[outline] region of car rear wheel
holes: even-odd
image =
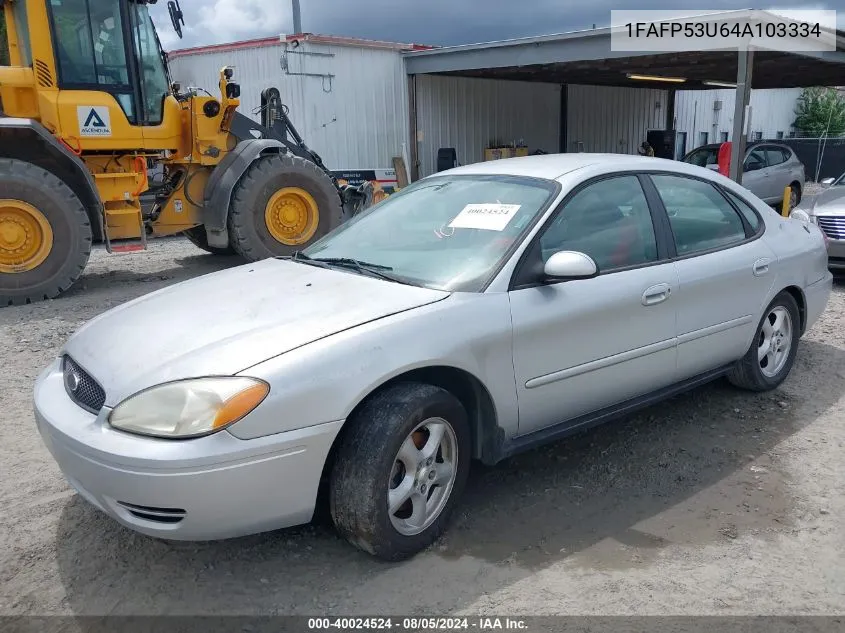
[[[765,391],[773,389],[785,380],[793,366],[800,335],[800,314],[795,299],[787,292],[782,292],[771,302],[758,326],[755,337],[747,353],[734,367],[728,376],[731,383],[738,387],[754,391]]]
[[[420,383],[401,383],[388,388],[367,401],[349,420],[342,436],[330,479],[330,512],[337,531],[356,546],[382,559],[393,561],[409,558],[435,541],[443,531],[465,485],[470,466],[470,433],[465,409],[452,394],[438,387]]]

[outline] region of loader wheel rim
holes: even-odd
[[[40,266],[48,257],[52,249],[53,241],[52,229],[45,215],[35,207],[21,200],[0,199],[0,272],[10,274],[27,272]]]
[[[265,222],[270,235],[279,242],[288,246],[297,246],[308,242],[316,233],[319,223],[319,213],[318,206],[314,198],[306,191],[297,187],[289,187],[281,189],[271,196],[266,206],[265,213]]]

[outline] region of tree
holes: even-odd
[[[0,8],[0,66],[6,65],[10,65],[5,19],[5,12]]]
[[[795,111],[796,117],[794,124],[796,131],[808,136],[819,137],[824,135],[833,136],[840,136],[845,134],[845,101],[838,91],[831,88],[814,87],[804,89],[801,95],[798,99]]]

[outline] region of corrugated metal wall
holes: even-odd
[[[561,85],[428,75],[421,75],[416,78],[418,144],[421,176],[435,172],[437,150],[441,147],[455,147],[461,164],[483,161],[483,150],[492,142],[508,143],[523,140],[531,151],[539,149],[549,152],[560,152],[560,123]],[[567,90],[567,151],[626,153],[634,154],[650,129],[664,129],[667,93],[662,90],[568,85]]]
[[[235,80],[241,84],[241,112],[258,121],[261,115],[252,113],[260,106],[260,92],[269,86],[280,89],[283,102],[290,107],[290,117],[307,144],[319,154],[331,170],[392,168],[392,157],[401,155],[402,143],[407,142],[408,126],[407,82],[402,58],[398,51],[303,42],[295,49],[284,44],[218,52],[205,52],[174,57],[171,61],[173,79],[184,86],[199,86],[216,96],[219,69],[226,65],[235,66]],[[287,50],[288,72],[334,75],[332,79],[320,77],[287,75],[280,61]],[[303,52],[323,55],[302,55]]]
[[[559,85],[431,75],[419,75],[416,79],[416,96],[418,155],[421,177],[435,172],[437,150],[442,147],[455,147],[460,165],[483,161],[483,151],[492,143],[508,143],[524,141],[530,151],[541,149],[548,152],[557,152],[559,147],[561,89]]]
[[[735,89],[720,89],[703,91],[677,91],[676,96],[676,130],[687,133],[686,152],[702,144],[706,132],[708,142],[721,142],[725,138],[730,139],[732,132],[735,97]],[[778,89],[752,90],[750,103],[751,107],[751,139],[758,133],[764,139],[776,139],[779,133],[788,138],[795,117],[794,110],[801,88],[795,89]]]
[[[635,154],[639,145],[645,140],[648,129],[664,129],[667,100],[667,92],[658,89],[569,85],[567,104],[567,152],[602,152]]]

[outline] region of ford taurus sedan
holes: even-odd
[[[346,223],[293,257],[264,260],[180,283],[112,309],[80,328],[38,378],[34,395],[37,424],[44,441],[72,486],[88,501],[130,529],[164,539],[201,540],[232,537],[309,522],[323,497],[339,533],[365,551],[390,561],[410,557],[436,540],[460,500],[472,459],[489,464],[720,377],[752,392],[774,389],[790,374],[801,337],[824,311],[832,287],[824,239],[816,224],[782,217],[748,191],[709,169],[661,159],[612,155],[573,154],[526,157],[459,167],[418,181]],[[156,336],[137,340],[154,323]]]
[[[809,221],[819,226],[826,238],[827,242],[830,268],[839,271],[845,270],[845,174],[837,178],[824,179],[821,184],[825,187],[819,194],[811,197],[792,211],[791,216],[804,221]]]

